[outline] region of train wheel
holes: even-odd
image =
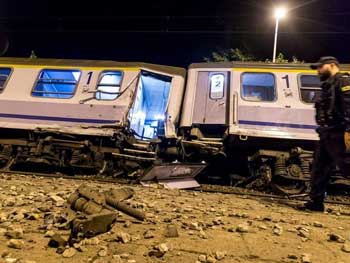
[[[284,178],[280,178],[277,180],[273,180],[273,182],[271,182],[271,188],[278,193],[281,194],[289,196],[290,195],[299,195],[305,193],[307,189],[306,181],[290,180]]]

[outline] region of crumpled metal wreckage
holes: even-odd
[[[101,192],[94,189],[86,184],[82,184],[75,192],[71,194],[67,201],[67,207],[63,210],[61,215],[66,221],[65,225],[71,229],[71,232],[67,243],[72,246],[75,243],[79,242],[85,238],[90,238],[103,233],[108,232],[116,221],[118,214],[117,210],[122,212],[141,221],[145,220],[145,214],[141,211],[131,207],[123,201],[131,198],[135,193],[133,189],[128,187]]]

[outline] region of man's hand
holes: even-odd
[[[345,132],[344,135],[345,148],[346,152],[350,152],[350,132]]]

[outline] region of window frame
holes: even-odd
[[[6,88],[10,78],[12,76],[14,69],[14,67],[5,67],[1,66],[0,69],[10,69],[10,72],[5,82],[4,83],[3,88],[0,89],[0,94],[2,94]]]
[[[122,94],[116,95],[118,96],[114,99],[113,100],[109,99],[97,99],[96,97],[98,91],[99,93],[98,89],[100,82],[101,81],[103,77],[106,72],[121,72],[122,76],[121,74],[120,85],[120,89],[122,88],[122,84],[124,79],[124,72],[123,70],[115,69],[110,69],[112,70],[105,69],[99,73],[95,88],[96,94],[95,92],[94,98],[95,100],[100,101],[113,101],[117,100],[120,96]],[[121,92],[120,90],[119,93]],[[101,93],[103,93],[102,91]]]
[[[316,103],[312,102],[306,102],[302,99],[302,95],[301,92],[302,88],[301,77],[305,75],[317,76],[317,74],[303,73],[299,73],[297,76],[298,90],[299,94],[299,98],[302,103],[308,105],[313,105]],[[321,92],[321,87],[319,89]]]
[[[81,69],[73,68],[41,68],[37,76],[36,80],[32,88],[31,93],[31,97],[35,98],[52,99],[71,99],[76,95],[80,82],[82,78],[82,71]],[[33,93],[35,89],[39,82],[41,73],[46,70],[57,71],[79,71],[80,73],[79,79],[76,81],[75,86],[74,93],[71,94],[72,96],[68,98],[50,97],[38,96],[34,96]],[[60,93],[63,94],[65,93]]]
[[[208,78],[209,94],[209,99],[216,101],[216,100],[220,100],[224,98],[225,98],[225,88],[227,84],[227,74],[226,76],[223,72],[217,71],[218,72],[214,71],[216,72],[209,72]],[[222,75],[224,77],[223,88],[222,97],[218,98],[214,98],[211,96],[212,92],[211,81],[211,77],[214,75]]]
[[[275,73],[271,72],[263,72],[249,71],[245,71],[240,73],[240,96],[242,100],[253,103],[275,103],[277,100],[278,102],[278,91],[276,79],[277,78]],[[273,76],[274,84],[274,89],[275,93],[274,100],[270,101],[264,101],[266,100],[261,101],[257,101],[247,100],[243,95],[243,75],[247,73],[260,74],[267,74]]]

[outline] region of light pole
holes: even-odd
[[[273,63],[275,63],[276,59],[277,40],[278,35],[279,21],[279,20],[285,17],[287,13],[287,10],[284,8],[276,8],[275,11],[274,15],[276,20],[275,31],[274,43],[273,56]]]

